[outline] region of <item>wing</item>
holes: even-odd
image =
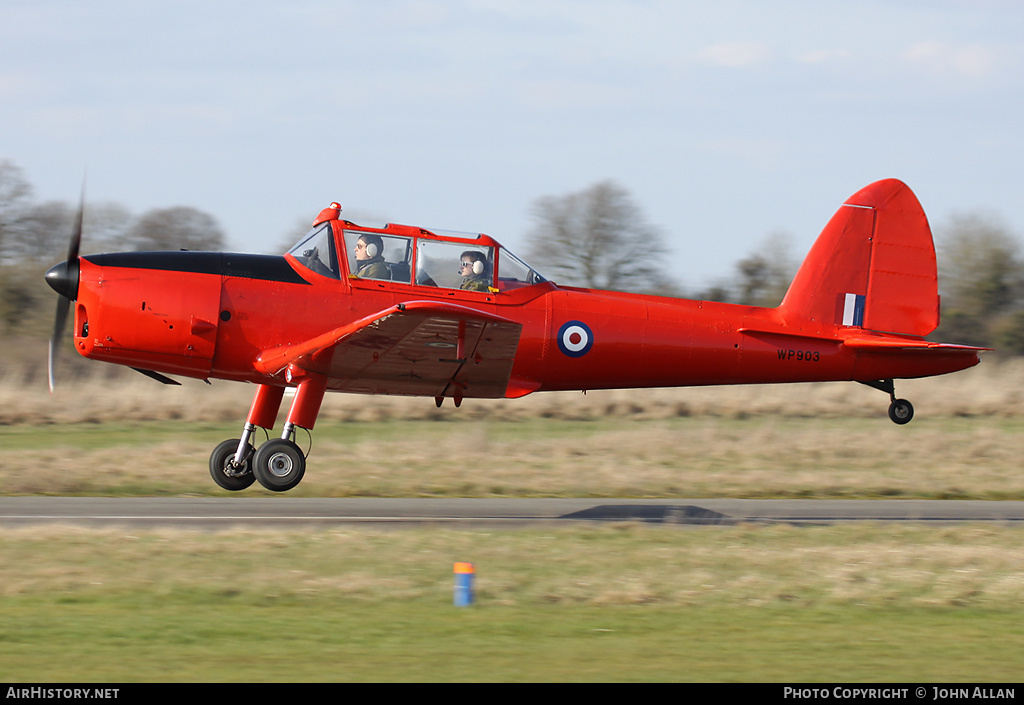
[[[290,365],[328,377],[328,389],[346,392],[440,397],[445,396],[487,398],[499,398],[505,396],[522,326],[516,322],[468,307],[429,301],[413,301],[394,306],[301,343],[265,350],[256,361],[256,368],[265,374],[279,375]]]

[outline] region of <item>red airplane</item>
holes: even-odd
[[[926,341],[940,320],[935,252],[927,219],[914,193],[898,180],[884,180],[869,185],[848,199],[823,229],[778,308],[769,308],[566,287],[550,282],[492,238],[396,225],[370,229],[343,219],[337,202],[322,211],[305,237],[283,256],[202,252],[135,252],[79,256],[81,211],[66,260],[46,272],[47,282],[60,294],[50,357],[51,392],[54,360],[71,302],[75,302],[73,345],[82,356],[132,367],[164,383],[177,384],[167,374],[256,384],[254,398],[240,438],[223,441],[211,452],[210,473],[220,488],[240,491],[256,481],[273,492],[290,490],[303,478],[307,456],[294,441],[296,428],[312,430],[326,391],[432,397],[439,407],[445,399],[521,397],[539,391],[856,380],[890,394],[890,419],[902,425],[914,416],[910,402],[896,398],[893,380],[951,373],[978,364],[980,348]],[[281,435],[254,447],[254,431],[274,428],[285,390],[296,387]]]

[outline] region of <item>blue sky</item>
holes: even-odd
[[[625,187],[672,247],[671,268],[684,287],[696,288],[730,274],[735,263],[776,231],[788,232],[799,258],[841,202],[870,181],[895,176],[913,187],[937,231],[952,214],[981,210],[998,218],[1016,235],[1024,234],[1024,3],[1006,1],[790,1],[534,0],[220,1],[193,2],[4,0],[0,7],[0,155],[23,168],[39,199],[76,201],[85,173],[89,202],[119,202],[136,212],[176,205],[196,206],[217,218],[235,250],[268,251],[336,199],[352,218],[486,232],[520,253],[531,225],[530,204],[540,196],[565,194],[611,178]]]

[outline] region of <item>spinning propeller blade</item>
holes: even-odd
[[[79,252],[81,241],[84,204],[84,186],[80,204],[70,239],[66,261],[52,267],[45,275],[47,282],[60,296],[57,303],[53,333],[49,341],[48,360],[48,379],[50,392],[53,393],[55,384],[54,373],[55,364],[60,345],[62,341],[71,302],[77,299],[79,272]]]

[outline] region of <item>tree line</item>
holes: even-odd
[[[6,336],[33,337],[48,336],[52,325],[54,295],[41,277],[49,267],[65,258],[71,234],[80,204],[71,204],[61,201],[37,201],[32,187],[20,167],[8,160],[0,160],[0,333]],[[154,209],[137,216],[117,203],[89,203],[85,217],[85,252],[161,250],[219,250],[225,247],[225,233],[212,216],[197,209],[184,206]]]
[[[527,237],[526,257],[553,281],[568,285],[765,306],[779,305],[800,263],[786,233],[770,233],[750,253],[735,262],[731,278],[699,289],[689,289],[674,276],[666,261],[670,251],[664,231],[649,222],[627,189],[608,179],[576,192],[537,198],[531,209],[533,226]],[[995,216],[974,213],[955,216],[934,229],[939,265],[942,323],[932,337],[946,341],[991,347],[1005,354],[1024,354],[1024,267],[1018,239]],[[6,336],[41,337],[49,336],[54,298],[41,274],[63,258],[79,205],[56,201],[38,202],[22,170],[11,161],[0,160],[0,333]],[[117,203],[88,204],[85,231],[89,251],[174,250],[223,250],[227,244],[223,230],[211,215],[187,206],[155,209],[136,215]]]

